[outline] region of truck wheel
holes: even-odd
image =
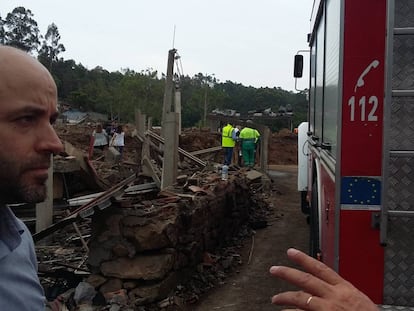
[[[319,237],[319,219],[318,204],[318,200],[317,183],[315,179],[312,186],[311,199],[311,204],[309,214],[310,238],[309,253],[312,257],[316,258],[320,252]]]

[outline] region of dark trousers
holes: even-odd
[[[124,146],[115,146],[115,147],[118,151],[120,153],[120,157],[122,160]]]
[[[223,147],[225,152],[224,163],[224,165],[230,165],[232,160],[233,148],[234,147]]]

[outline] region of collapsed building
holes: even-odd
[[[73,309],[83,305],[94,306],[98,310],[115,307],[124,310],[161,310],[195,302],[200,294],[224,277],[233,267],[242,264],[240,256],[233,248],[245,237],[252,234],[254,229],[265,226],[268,208],[266,200],[271,182],[265,173],[263,167],[258,166],[258,170],[249,170],[235,165],[230,168],[229,178],[223,181],[220,172],[222,155],[219,136],[206,129],[200,135],[211,138],[206,149],[189,152],[178,146],[186,135],[182,134],[173,146],[166,147],[162,138],[152,129],[139,131],[129,130],[129,155],[120,162],[118,153],[109,149],[88,159],[88,152],[65,142],[65,154],[54,158],[54,219],[52,224],[34,234],[39,262],[39,274],[52,310]],[[166,177],[167,172],[163,172],[166,156],[177,160],[174,174]],[[71,133],[74,127],[63,125],[58,130],[63,138]],[[85,139],[83,146],[87,146],[88,131],[83,128],[81,132]],[[198,136],[189,134],[189,141],[195,146]],[[163,178],[173,180],[168,184],[163,183]],[[177,155],[167,155],[170,150]]]

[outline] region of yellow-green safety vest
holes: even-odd
[[[235,146],[235,142],[232,137],[233,127],[232,125],[228,124],[222,129],[222,147],[233,147]]]
[[[241,130],[239,137],[242,140],[251,140],[255,142],[257,141],[258,137],[260,137],[260,135],[256,129],[253,129],[251,128],[246,127]]]

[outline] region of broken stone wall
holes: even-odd
[[[196,195],[192,198],[169,197],[128,204],[116,202],[109,208],[94,216],[92,232],[92,238],[90,242],[89,264],[93,275],[90,279],[93,284],[104,296],[111,292],[122,290],[128,295],[128,299],[138,305],[163,299],[169,295],[180,282],[190,275],[193,268],[202,260],[203,254],[207,251],[212,251],[238,232],[247,221],[252,202],[248,187],[243,179],[233,179],[216,183],[213,190]]]

